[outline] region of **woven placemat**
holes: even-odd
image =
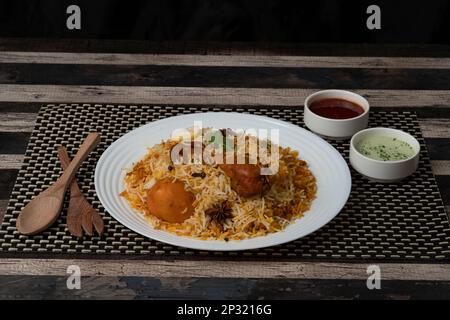
[[[43,254],[56,254],[60,257],[75,255],[87,256],[135,254],[142,258],[159,256],[178,257],[228,257],[306,259],[353,260],[450,260],[450,226],[431,167],[430,162],[415,113],[407,111],[371,111],[370,126],[385,126],[403,130],[417,137],[422,147],[420,166],[416,174],[399,184],[380,184],[367,181],[352,170],[353,183],[351,195],[346,206],[335,219],[318,231],[307,237],[275,247],[241,252],[204,252],[176,247],[148,239],[129,230],[110,217],[104,210],[96,197],[93,176],[95,165],[102,152],[117,138],[135,128],[152,121],[177,115],[197,112],[230,111],[263,115],[287,121],[303,127],[303,111],[299,108],[277,107],[254,108],[242,107],[140,106],[74,104],[46,105],[40,110],[35,129],[30,139],[23,166],[19,173],[0,232],[0,252],[25,257],[24,253]],[[16,219],[21,209],[31,198],[56,180],[60,173],[60,169],[55,146],[65,145],[73,156],[84,137],[91,131],[101,132],[103,141],[79,170],[78,180],[83,192],[104,217],[106,232],[102,237],[89,237],[79,240],[68,233],[65,218],[65,208],[62,216],[51,228],[39,235],[30,237],[19,235],[15,227]],[[348,142],[331,142],[348,160]]]

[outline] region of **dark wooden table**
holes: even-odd
[[[281,105],[301,108],[305,97],[316,90],[327,88],[351,89],[367,97],[372,107],[409,108],[417,112],[432,162],[432,166],[448,213],[450,208],[450,51],[447,47],[407,46],[372,47],[368,45],[339,46],[311,45],[306,46],[230,44],[186,44],[176,46],[165,43],[118,42],[110,41],[64,41],[1,39],[0,45],[0,219],[4,213],[40,105],[50,102],[160,104],[196,104],[270,106]],[[0,259],[0,298],[280,298],[450,298],[450,264],[379,263],[382,273],[382,290],[368,290],[366,284],[368,263],[308,262],[195,261],[165,260],[134,261],[128,258],[117,260],[77,259],[54,259],[27,258],[21,259]],[[66,286],[67,268],[71,264],[80,265],[83,277],[81,290],[68,290]]]

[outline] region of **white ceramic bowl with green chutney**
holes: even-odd
[[[355,134],[350,141],[350,163],[355,170],[364,176],[374,181],[387,183],[399,181],[411,175],[417,170],[419,161],[420,145],[416,138],[409,134],[399,130],[389,128],[377,127],[363,130]]]

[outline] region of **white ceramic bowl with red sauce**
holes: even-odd
[[[304,123],[310,130],[317,134],[326,138],[330,138],[340,140],[351,138],[354,134],[366,128],[368,124],[370,106],[368,101],[362,96],[352,92],[343,90],[324,90],[315,93],[307,97],[304,104]],[[311,110],[311,106],[313,103],[329,99],[336,99],[345,100],[354,103],[362,108],[362,113],[354,117],[346,119],[334,119],[319,115]]]

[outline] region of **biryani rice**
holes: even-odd
[[[270,186],[262,195],[249,198],[243,198],[231,188],[230,179],[217,165],[201,164],[173,164],[170,155],[171,148],[181,140],[167,140],[151,147],[143,158],[127,171],[124,181],[126,188],[121,194],[134,210],[144,215],[155,228],[183,236],[206,240],[241,240],[261,236],[280,231],[297,219],[301,218],[310,207],[316,195],[316,179],[309,169],[307,163],[299,158],[299,152],[277,146],[279,153],[279,169],[275,175],[269,176]],[[154,216],[148,211],[146,201],[147,191],[159,180],[183,181],[186,189],[195,195],[193,215],[182,223],[169,223],[161,220]],[[230,204],[232,214],[222,226],[217,225],[205,212],[215,204],[226,200]],[[204,178],[193,177],[192,173],[205,172]],[[251,135],[250,139],[257,139]]]

